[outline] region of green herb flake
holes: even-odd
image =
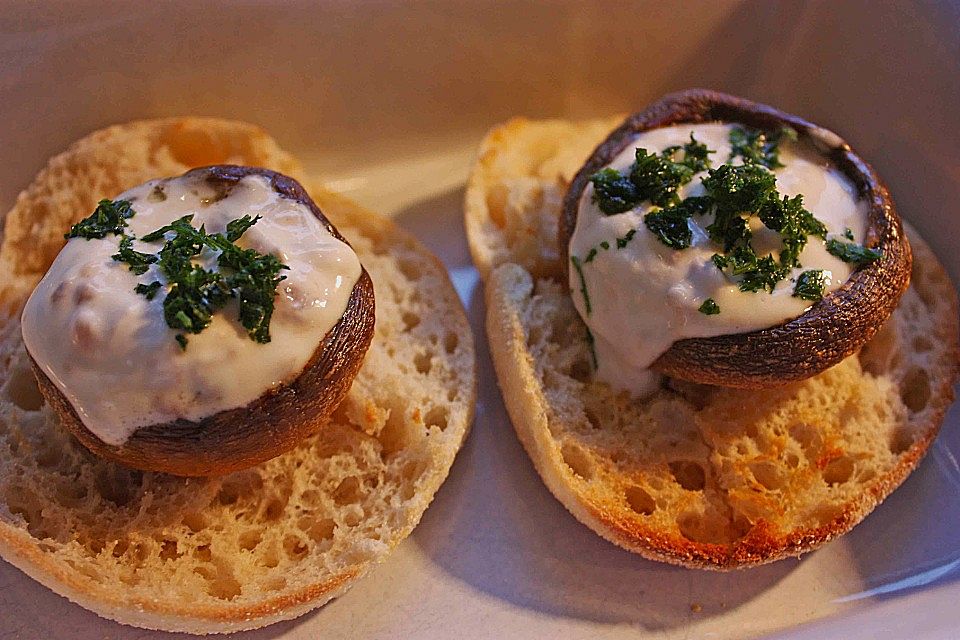
[[[746,292],[755,292],[763,290],[773,292],[778,282],[784,279],[789,271],[789,269],[777,263],[771,255],[759,259],[753,264],[745,268],[739,286],[740,290]]]
[[[692,241],[692,232],[688,222],[689,214],[679,206],[664,208],[644,215],[644,222],[647,227],[662,243],[671,248],[678,250],[689,247]]]
[[[580,259],[576,256],[571,256],[571,262],[579,278],[580,284],[580,291],[583,297],[585,308],[587,315],[590,315],[592,311],[591,304],[584,276]]]
[[[818,301],[823,298],[824,292],[828,279],[823,270],[816,269],[802,272],[797,279],[792,296],[811,301]]]
[[[635,235],[637,230],[635,229],[630,229],[623,237],[617,238],[616,243],[618,249],[623,249],[628,245]]]
[[[593,369],[596,370],[598,369],[598,361],[596,353],[595,339],[592,333],[588,327],[585,327],[586,331],[586,337],[591,357],[591,361]]]
[[[154,281],[148,284],[140,283],[135,287],[134,291],[140,295],[144,295],[147,300],[151,300],[155,297],[162,285],[160,281]]]
[[[203,226],[198,229],[191,226],[192,216],[187,215],[144,236],[143,241],[153,242],[170,235],[157,255],[157,264],[170,286],[163,303],[164,317],[168,326],[186,333],[199,333],[209,326],[214,314],[232,299],[238,299],[238,319],[252,340],[263,344],[270,341],[269,326],[273,311],[277,285],[285,278],[279,274],[287,267],[276,257],[236,246],[233,242],[260,219],[244,216],[228,223],[226,234],[208,234]],[[218,270],[209,270],[192,262],[206,247],[220,252],[217,261]],[[177,339],[185,349],[186,336],[179,333]],[[153,293],[145,286],[137,292],[145,294]]]
[[[646,201],[658,207],[679,203],[678,189],[689,182],[694,174],[710,168],[709,154],[715,152],[697,141],[691,132],[689,143],[669,147],[658,154],[648,153],[646,149],[636,148],[635,161],[624,173],[608,167],[592,175],[590,179],[594,186],[593,201],[604,214],[611,215],[625,212]]]
[[[88,239],[100,239],[109,234],[121,235],[124,228],[128,226],[126,220],[135,214],[129,201],[119,200],[113,201],[105,199],[99,201],[95,210],[91,215],[72,226],[69,232],[63,236],[68,239],[78,237]]]
[[[873,262],[883,257],[882,252],[854,243],[848,243],[835,239],[831,239],[826,242],[827,251],[841,260],[845,262],[852,263],[859,267]]]
[[[706,315],[716,315],[720,313],[720,309],[717,303],[711,298],[707,298],[700,306],[698,309],[699,312]]]
[[[779,146],[785,140],[797,140],[797,133],[791,128],[785,127],[776,132],[770,133],[761,130],[735,127],[730,131],[729,140],[732,149],[729,161],[739,156],[745,165],[760,165],[769,169],[776,169],[784,166],[779,159]]]
[[[851,241],[854,241],[855,239],[853,232],[849,227],[845,227],[843,234],[842,233],[843,237]]]
[[[262,218],[258,215],[252,219],[249,215],[245,215],[240,218],[234,220],[228,223],[226,227],[226,238],[231,242],[233,242],[240,238],[246,231],[248,229]]]
[[[593,202],[597,204],[600,210],[607,215],[612,215],[628,211],[639,203],[640,197],[636,188],[630,178],[611,168],[606,168],[592,175],[590,179],[594,186]]]
[[[636,151],[636,160],[631,169],[630,178],[636,188],[641,202],[648,200],[653,204],[661,207],[678,202],[677,190],[692,179],[694,173],[692,169],[684,164],[670,161],[668,151],[663,155],[651,154],[645,149],[639,147]]]
[[[130,271],[137,275],[141,275],[147,271],[150,264],[156,263],[158,259],[156,255],[139,252],[132,249],[133,238],[124,234],[121,238],[118,253],[111,255],[113,260],[126,263]]]

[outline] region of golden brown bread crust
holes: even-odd
[[[884,257],[855,271],[844,285],[823,298],[798,318],[764,330],[706,338],[693,338],[676,341],[652,366],[670,376],[705,384],[744,388],[761,388],[778,386],[815,375],[856,352],[874,336],[896,306],[909,283],[912,255],[900,218],[889,193],[871,166],[861,159],[846,143],[811,123],[768,106],[714,91],[693,89],[666,96],[643,111],[629,117],[598,146],[574,178],[564,198],[559,230],[559,246],[565,256],[576,224],[579,201],[591,175],[602,168],[631,143],[636,133],[673,124],[717,121],[741,123],[758,129],[775,130],[787,125],[825,154],[857,187],[860,197],[869,203],[866,246],[880,250]]]
[[[320,430],[343,399],[361,365],[374,334],[375,306],[373,284],[364,268],[350,295],[344,315],[325,336],[298,377],[267,392],[247,406],[219,412],[196,422],[181,420],[139,428],[123,445],[107,445],[85,426],[65,396],[31,359],[42,394],[63,422],[88,449],[99,455],[132,467],[184,476],[222,475],[258,464],[293,448],[302,440]],[[308,207],[335,238],[348,242],[329,221],[297,181],[267,169],[226,165],[216,165],[190,170],[186,176],[201,175],[214,187],[228,189],[246,175],[260,175],[269,178],[274,191]]]

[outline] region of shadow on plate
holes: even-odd
[[[485,337],[482,291],[471,263],[461,222],[462,190],[455,190],[408,208],[397,215],[401,225],[417,234],[445,262],[466,304],[476,339],[478,357],[479,399],[473,431],[448,481],[412,538],[440,567],[471,586],[516,605],[553,615],[610,623],[633,623],[650,630],[674,628],[709,616],[726,613],[774,586],[797,566],[797,561],[789,560],[744,572],[721,573],[687,570],[642,559],[603,540],[569,514],[547,490],[516,437],[501,400]]]

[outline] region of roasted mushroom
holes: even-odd
[[[761,104],[717,92],[695,89],[670,95],[629,118],[599,145],[574,177],[565,196],[559,231],[559,245],[565,254],[576,226],[581,196],[593,176],[633,143],[636,134],[670,125],[718,122],[743,125],[771,133],[789,126],[801,140],[816,150],[853,183],[861,200],[868,204],[865,246],[881,252],[882,258],[857,268],[844,284],[822,298],[797,318],[761,330],[702,338],[687,338],[676,341],[651,366],[665,375],[700,383],[741,388],[765,388],[803,379],[829,368],[860,349],[878,331],[897,304],[909,283],[912,253],[892,199],[874,170],[835,134],[802,119]]]
[[[367,272],[361,266],[360,276],[350,292],[345,312],[317,345],[306,365],[296,377],[270,389],[245,406],[221,411],[194,421],[182,419],[137,428],[121,445],[107,444],[84,424],[71,402],[30,355],[41,393],[63,422],[87,448],[99,455],[136,468],[188,476],[203,476],[224,474],[253,465],[276,456],[294,447],[303,439],[322,429],[351,386],[373,336],[375,309],[373,285]],[[337,240],[347,242],[311,199],[301,185],[289,177],[261,168],[222,165],[195,169],[182,176],[202,179],[216,191],[226,193],[246,176],[261,176],[267,178],[272,189],[282,197],[304,205]]]

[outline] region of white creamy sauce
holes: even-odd
[[[277,288],[268,344],[253,342],[237,319],[237,304],[233,300],[213,316],[211,324],[199,334],[188,334],[188,347],[182,351],[163,316],[164,289],[151,301],[133,291],[136,284],[165,280],[156,264],[140,277],[128,270],[128,265],[110,258],[118,251],[119,236],[109,235],[102,239],[70,238],[29,299],[22,314],[22,331],[26,348],[44,372],[66,396],[86,427],[106,444],[121,445],[140,427],[182,418],[195,421],[221,411],[247,405],[272,388],[297,378],[326,334],[341,318],[362,268],[350,246],[332,236],[306,206],[277,194],[263,176],[247,176],[234,185],[222,200],[204,178],[185,177],[151,181],[116,197],[131,201],[135,213],[126,232],[139,238],[186,214],[194,214],[193,227],[205,224],[207,232],[223,232],[228,222],[245,214],[262,216],[235,244],[277,256],[289,269]],[[206,251],[194,262],[214,270],[218,252]],[[134,241],[133,249],[155,254],[163,244]],[[159,186],[166,196],[162,201],[153,190]]]
[[[825,292],[838,288],[849,278],[853,267],[828,253],[822,240],[812,236],[800,256],[801,266],[771,292],[740,292],[737,280],[716,268],[710,257],[721,249],[710,240],[705,229],[713,222],[712,214],[691,217],[692,245],[679,251],[664,245],[644,224],[643,217],[651,208],[649,201],[623,214],[605,215],[592,200],[595,188],[589,183],[581,198],[576,226],[570,242],[570,255],[583,259],[591,249],[606,241],[611,248],[598,251],[594,260],[581,266],[592,310],[588,315],[577,271],[571,267],[569,284],[574,305],[593,334],[598,379],[642,397],[654,389],[659,378],[648,367],[676,341],[687,338],[719,336],[769,328],[803,314],[813,303],[793,296],[796,277],[804,270],[823,269],[830,278]],[[799,143],[781,143],[780,160],[785,166],[774,171],[780,195],[803,195],[803,206],[828,228],[828,237],[839,236],[849,227],[857,243],[862,243],[866,232],[868,204],[859,200],[853,183],[823,157]],[[636,147],[657,153],[670,146],[688,143],[690,134],[716,152],[709,155],[713,169],[726,162],[732,149],[727,137],[734,124],[712,123],[664,127],[639,134],[608,166],[623,172],[634,162]],[[778,254],[782,247],[779,234],[768,229],[755,217],[750,220],[757,255]],[[679,190],[680,197],[703,195],[702,172]],[[706,315],[697,311],[706,298],[713,298],[720,308],[718,315]],[[617,248],[615,241],[635,229],[635,235],[625,247]]]

